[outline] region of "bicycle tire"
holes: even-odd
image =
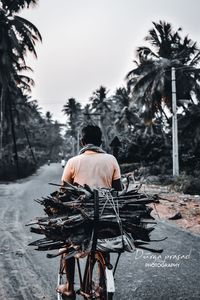
[[[95,256],[92,261],[90,256],[88,256],[85,269],[83,284],[83,292],[87,295],[89,295],[84,298],[86,299],[93,300],[112,300],[113,298],[113,293],[107,291],[107,284],[105,268],[105,264],[102,253],[96,252]]]

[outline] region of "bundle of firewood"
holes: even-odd
[[[36,250],[42,251],[57,249],[67,246],[73,246],[77,249],[83,251],[87,250],[90,244],[96,220],[94,216],[94,191],[86,185],[83,187],[78,187],[68,184],[58,190],[52,193],[46,198],[34,200],[44,206],[44,210],[47,216],[39,217],[32,221],[26,225],[36,225],[36,227],[31,226],[30,231],[39,234],[46,236],[28,245],[37,246]],[[156,223],[150,214],[152,209],[147,204],[157,201],[155,197],[151,197],[139,192],[137,188],[124,192],[119,193],[102,189],[98,191],[98,212],[97,239],[111,239],[125,233],[130,236],[136,247],[142,247],[150,242],[150,232],[154,229],[153,225]]]

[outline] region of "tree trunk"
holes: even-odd
[[[12,111],[12,105],[10,97],[8,95],[9,110],[11,125],[11,131],[13,140],[14,148],[14,155],[15,153],[14,157],[17,173],[17,177],[20,178],[19,162],[18,157],[17,147],[16,140],[14,125],[14,123]]]
[[[5,89],[2,85],[1,95],[0,102],[0,125],[1,129],[0,136],[0,159],[2,159],[3,153],[3,103],[5,91]]]
[[[23,125],[24,132],[26,137],[29,148],[34,162],[35,164],[36,166],[37,164],[37,162],[32,148],[29,138],[27,130],[25,126]]]

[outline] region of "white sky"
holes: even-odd
[[[38,55],[37,61],[29,55],[27,59],[28,65],[34,69],[34,73],[30,75],[35,81],[35,86],[32,90],[32,98],[38,101],[44,112],[48,110],[53,114],[54,119],[64,122],[66,118],[61,111],[68,98],[73,97],[82,103],[86,103],[94,90],[96,90],[101,85],[106,86],[110,91],[110,95],[116,88],[125,84],[124,79],[125,75],[132,69],[133,65],[132,61],[135,59],[135,49],[139,46],[144,45],[144,38],[147,34],[148,30],[152,27],[152,21],[164,20],[171,23],[175,30],[179,27],[183,27],[183,35],[188,35],[192,40],[197,41],[200,48],[200,20],[199,16],[200,6],[200,0],[85,0],[40,0],[38,6],[31,8],[22,12],[21,15],[37,26],[43,38],[42,44],[35,47]]]

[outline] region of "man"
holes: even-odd
[[[94,189],[95,187],[102,188],[113,188],[116,190],[122,190],[121,179],[120,181],[121,176],[120,169],[116,159],[114,156],[106,153],[100,148],[101,143],[102,133],[99,127],[92,125],[88,125],[82,129],[82,134],[81,143],[83,147],[78,155],[68,160],[63,172],[62,179],[62,183],[67,182],[83,186],[86,184]],[[69,258],[71,259],[66,260],[66,265],[67,283],[57,287],[57,291],[67,296],[72,296],[74,293],[74,270],[75,262],[74,258]]]

